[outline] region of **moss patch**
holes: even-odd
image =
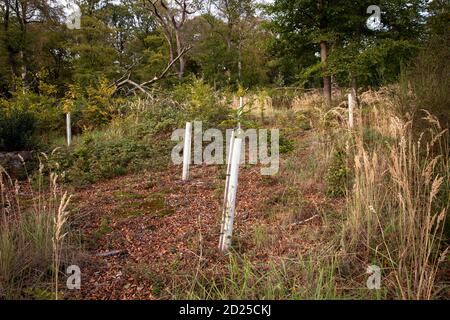
[[[145,198],[145,196],[140,194],[134,193],[130,191],[114,191],[113,194],[114,198],[118,200],[131,199],[141,199]]]
[[[174,213],[174,210],[166,205],[165,196],[163,193],[155,193],[148,197],[128,198],[131,201],[121,204],[115,211],[116,214],[131,217],[149,215],[158,217],[162,217],[170,215]]]

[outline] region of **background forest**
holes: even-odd
[[[413,1],[393,0],[378,3],[384,14],[380,25],[375,21],[371,30],[365,25],[370,16],[366,11],[371,1],[276,1],[267,5],[251,1],[182,1],[172,3],[167,8],[162,1],[82,1],[78,3],[81,13],[81,29],[69,29],[66,25],[68,19],[62,4],[56,1],[20,1],[6,0],[1,3],[0,58],[0,105],[3,113],[13,109],[20,110],[23,121],[37,121],[36,130],[47,133],[63,128],[64,112],[74,112],[77,131],[106,123],[119,112],[122,99],[151,91],[155,83],[164,90],[170,90],[175,86],[189,81],[194,76],[202,79],[216,90],[235,90],[240,83],[245,88],[294,86],[298,88],[326,87],[325,93],[329,104],[332,87],[374,88],[404,80],[407,85],[423,88],[423,81],[435,91],[419,96],[428,107],[443,113],[442,103],[447,103],[448,65],[448,3],[444,1]],[[3,141],[1,149],[20,149],[20,146],[7,146],[13,142]],[[432,81],[433,72],[440,72],[435,80],[443,82],[436,88]],[[172,61],[173,62],[160,81],[155,81]],[[11,138],[19,144],[21,139]],[[173,60],[185,51],[177,61]]]

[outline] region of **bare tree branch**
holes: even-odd
[[[186,46],[183,35],[183,28],[187,20],[189,15],[194,13],[198,9],[195,5],[193,0],[174,0],[172,3],[165,0],[144,0],[144,4],[148,2],[150,11],[155,17],[157,22],[163,31],[163,33],[169,46],[169,52],[171,61],[175,60],[179,63],[172,63],[171,68],[178,73],[178,77],[182,78],[184,74],[186,65],[186,60],[181,53]],[[176,54],[178,54],[178,59],[175,58]]]
[[[130,71],[133,66],[130,66],[125,74],[122,76],[111,85],[116,87],[115,92],[116,92],[122,87],[127,84],[132,85],[136,89],[137,89],[148,96],[150,96],[150,94],[145,87],[154,83],[168,76],[178,75],[178,73],[168,74],[168,72],[175,63],[193,47],[189,46],[181,50],[180,54],[170,61],[166,67],[159,76],[155,76],[153,79],[143,82],[139,84],[134,81],[130,79],[131,75],[131,71]]]
[[[173,65],[175,63],[185,54],[190,50],[193,48],[190,45],[189,47],[183,48],[179,55],[172,60],[163,71],[159,76],[156,76],[152,79],[141,84],[142,86],[154,83],[155,82],[160,80],[165,77],[167,73]]]

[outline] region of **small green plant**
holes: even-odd
[[[257,249],[261,249],[265,246],[264,245],[268,240],[267,228],[264,225],[260,224],[258,225],[256,225],[254,229],[254,234],[253,236],[255,245]]]
[[[377,146],[380,147],[387,146],[393,142],[394,142],[394,139],[382,135],[379,131],[374,128],[366,127],[368,128],[364,128],[363,137],[364,144],[367,149],[370,150]]]
[[[142,263],[131,263],[126,266],[125,271],[137,281],[142,281],[150,283],[152,288],[152,294],[157,297],[161,295],[163,290],[165,286],[165,281],[164,277],[159,274],[152,269],[149,265]]]
[[[100,239],[103,236],[113,231],[112,227],[110,225],[110,221],[107,217],[103,217],[98,228],[95,232],[94,235],[96,239]]]
[[[221,100],[218,94],[209,84],[205,83],[203,79],[194,77],[191,82],[179,86],[175,89],[174,94],[175,99],[185,106],[185,118],[190,121],[195,120],[202,121],[204,122],[204,126],[215,127],[220,123],[230,117],[230,109]]]
[[[29,297],[34,300],[54,300],[57,298],[56,297],[55,293],[46,289],[36,288],[25,288],[23,292],[25,296]]]
[[[294,150],[294,141],[290,139],[284,135],[281,134],[279,138],[279,150],[280,154],[283,154],[288,153]]]
[[[347,167],[346,159],[347,159],[346,153],[342,150],[337,150],[333,155],[332,161],[329,168],[326,176],[327,188],[327,194],[332,197],[341,197],[345,195],[348,184],[349,175],[349,171]]]
[[[311,127],[310,118],[310,114],[306,112],[298,112],[296,115],[296,124],[300,129],[305,130],[309,130],[313,127]]]

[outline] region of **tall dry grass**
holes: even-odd
[[[448,251],[444,230],[450,201],[450,154],[448,129],[441,126],[437,118],[425,110],[415,111],[414,107],[405,109],[405,101],[412,101],[411,96],[406,100],[401,95],[399,86],[394,85],[375,91],[370,90],[359,95],[361,106],[354,111],[355,127],[351,130],[348,125],[348,110],[345,95],[335,99],[337,106],[329,110],[323,109],[322,98],[318,92],[307,93],[295,98],[285,109],[274,109],[269,98],[265,93],[253,100],[253,115],[257,116],[263,109],[265,117],[275,119],[278,125],[284,125],[283,116],[289,115],[294,120],[298,114],[307,116],[317,137],[314,157],[317,163],[329,164],[334,150],[343,150],[347,156],[348,189],[345,195],[347,206],[336,238],[331,241],[339,244],[336,250],[343,257],[357,257],[350,265],[354,270],[353,275],[360,273],[367,265],[376,264],[382,268],[382,285],[389,298],[400,299],[430,299],[441,297],[439,273],[443,271]],[[337,261],[345,266],[346,261]],[[334,225],[338,221],[329,221]],[[364,288],[367,283],[360,283]]]
[[[11,178],[6,170],[0,166],[0,298],[58,298],[58,283],[62,257],[66,250],[64,239],[67,234],[67,207],[71,198],[61,187],[58,182],[59,176],[53,172],[47,172],[46,168],[41,161],[37,175],[33,177],[29,176],[25,184]]]
[[[361,107],[355,110],[355,127],[351,130],[348,125],[348,111],[345,99],[334,108],[325,110],[316,104],[313,94],[295,108],[295,113],[309,111],[313,129],[319,135],[317,148],[320,159],[330,159],[333,150],[346,150],[349,190],[345,194],[347,206],[338,237],[343,256],[356,256],[356,271],[365,267],[360,264],[378,264],[383,269],[383,285],[390,298],[409,299],[430,299],[441,297],[439,275],[443,271],[448,251],[448,239],[444,233],[450,201],[450,153],[448,128],[442,127],[437,118],[425,110],[406,112],[400,97],[398,85],[362,93],[360,97]]]
[[[424,111],[422,119],[429,125],[421,132],[414,131],[413,115],[398,116],[395,111],[395,107],[388,98],[376,99],[371,95],[372,100],[365,110],[359,113],[359,126],[351,136],[352,146],[348,155],[353,171],[353,186],[347,196],[347,218],[343,226],[342,246],[348,251],[358,251],[365,261],[375,261],[384,267],[385,284],[392,297],[404,299],[430,299],[437,295],[436,277],[441,263],[445,260],[448,248],[443,247],[443,235],[444,225],[449,205],[449,130],[442,128],[437,119],[429,113]]]

